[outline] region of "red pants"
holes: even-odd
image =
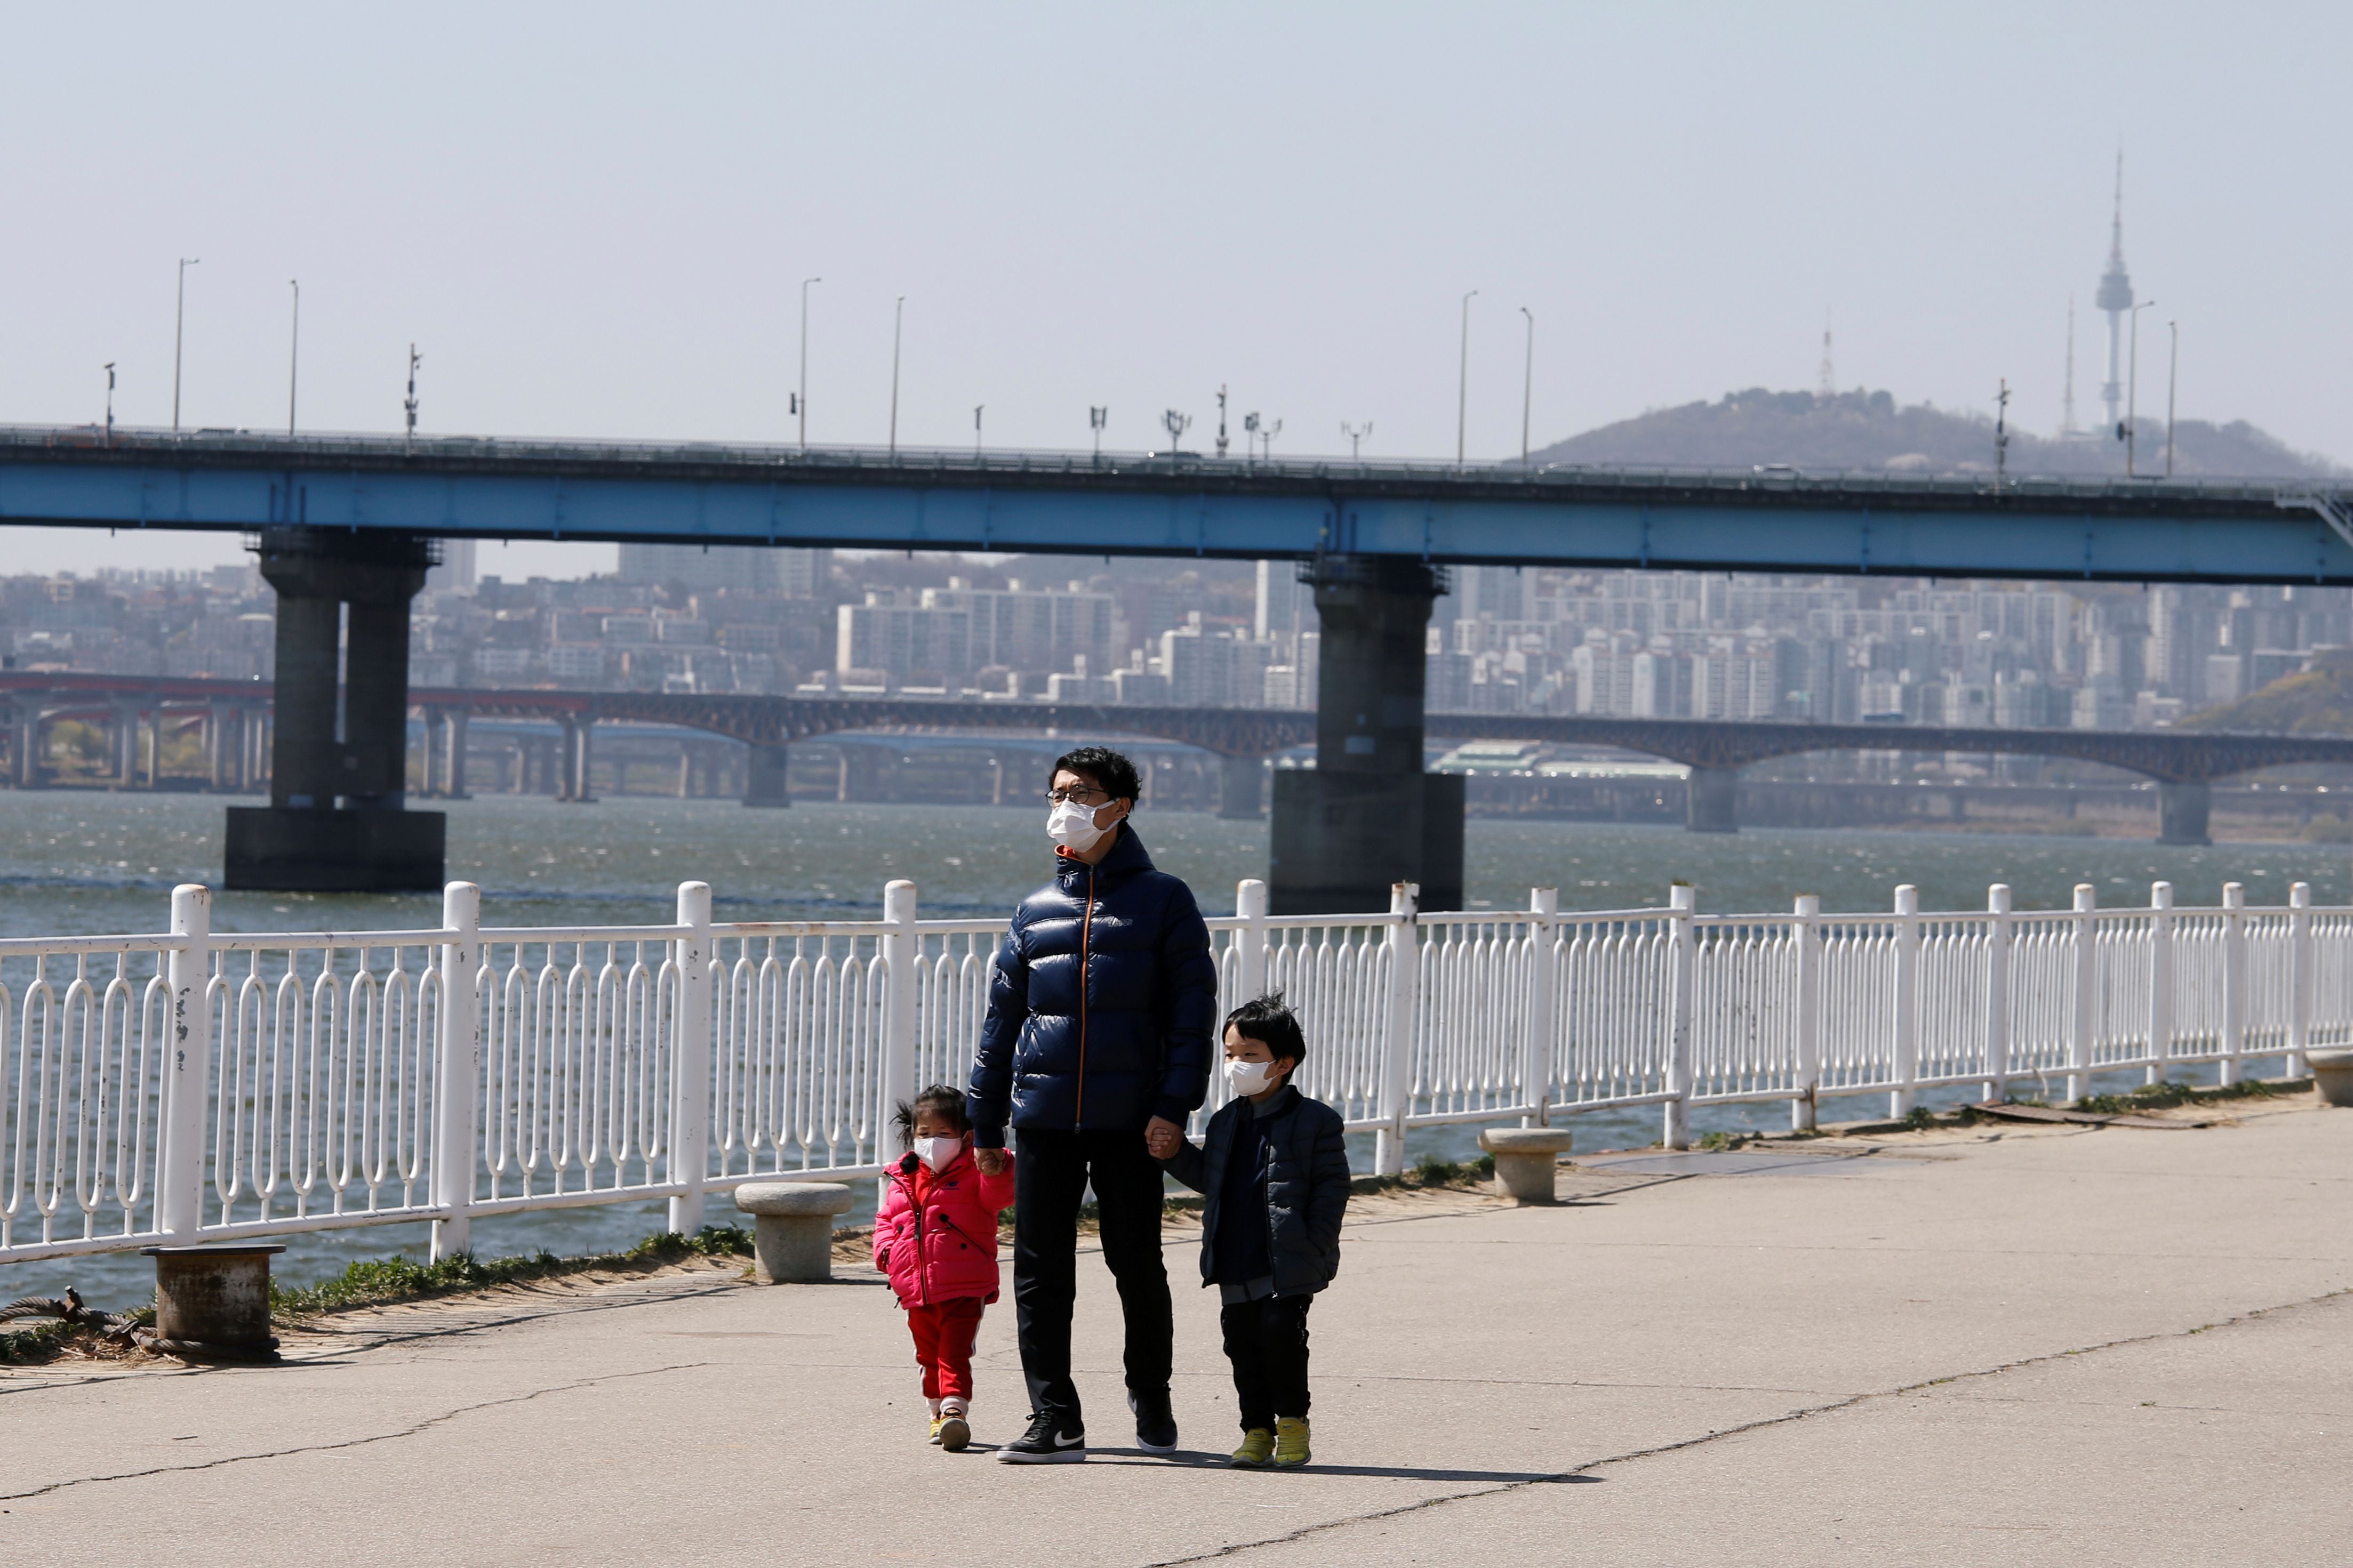
[[[963,1298],[924,1306],[907,1307],[907,1315],[923,1378],[923,1392],[927,1398],[960,1397],[969,1399],[972,1393],[971,1362],[974,1344],[986,1304],[980,1298]]]

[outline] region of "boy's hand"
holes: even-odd
[[[1001,1148],[993,1149],[980,1148],[975,1150],[975,1158],[977,1167],[984,1174],[992,1175],[1000,1174],[1009,1167],[1010,1163],[1006,1152]]]
[[[1183,1140],[1182,1131],[1176,1124],[1164,1118],[1154,1116],[1145,1128],[1145,1140],[1148,1152],[1155,1159],[1167,1159],[1173,1155]]]

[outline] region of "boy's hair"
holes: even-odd
[[[1133,805],[1139,797],[1141,785],[1138,773],[1133,763],[1124,755],[1103,746],[1082,746],[1060,756],[1052,766],[1055,773],[1067,771],[1087,777],[1114,799],[1125,799]]]
[[[1243,1004],[1226,1016],[1225,1027],[1237,1029],[1245,1037],[1263,1041],[1275,1059],[1303,1062],[1306,1052],[1303,1030],[1295,1015],[1286,1005],[1282,992],[1268,994]]]
[[[912,1101],[897,1101],[894,1118],[902,1148],[912,1150],[915,1135],[914,1130],[919,1115],[928,1112],[950,1123],[959,1133],[971,1131],[971,1125],[964,1092],[949,1084],[934,1084],[921,1090]]]

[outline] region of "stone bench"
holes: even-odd
[[[2315,1085],[2324,1101],[2333,1106],[2353,1106],[2353,1049],[2331,1048],[2307,1052],[2307,1059]]]
[[[1539,1127],[1532,1128],[1493,1128],[1481,1131],[1480,1147],[1493,1157],[1497,1181],[1504,1194],[1522,1205],[1555,1203],[1555,1174],[1557,1156],[1570,1151],[1573,1134],[1563,1129]]]
[[[854,1196],[849,1185],[833,1183],[784,1181],[746,1182],[734,1190],[735,1208],[754,1218],[754,1279],[762,1284],[829,1281],[834,1217],[850,1209]]]

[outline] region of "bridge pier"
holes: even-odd
[[[779,741],[773,742],[752,742],[748,748],[743,804],[748,807],[787,807],[790,804],[787,784],[788,742]]]
[[[591,792],[591,773],[593,759],[593,715],[565,715],[561,721],[562,733],[558,742],[556,762],[556,798],[560,801],[581,804],[593,804],[596,798]]]
[[[446,823],[441,814],[406,810],[408,608],[431,563],[426,542],[414,536],[276,527],[265,531],[259,551],[261,573],[279,595],[269,806],[228,808],[224,884],[230,889],[332,891],[432,890],[443,883]]]
[[[1738,830],[1737,804],[1738,768],[1692,764],[1686,781],[1688,832],[1731,833]]]
[[[1263,780],[1268,771],[1265,757],[1220,755],[1220,779],[1219,818],[1236,820],[1257,820],[1265,815]]]
[[[2167,845],[2204,846],[2212,843],[2210,835],[2211,784],[2205,779],[2159,780],[2160,833],[2158,842]]]
[[[1435,570],[1411,558],[1342,556],[1319,561],[1314,582],[1323,636],[1319,672],[1316,767],[1275,772],[1270,858],[1271,910],[1277,914],[1369,912],[1386,909],[1393,883],[1419,883],[1421,909],[1459,909],[1462,895],[1464,779],[1423,772],[1425,639],[1432,603],[1445,586]]]
[[[12,707],[11,730],[11,784],[19,790],[40,787],[40,773],[36,749],[42,728],[37,706],[28,693],[21,695]]]

